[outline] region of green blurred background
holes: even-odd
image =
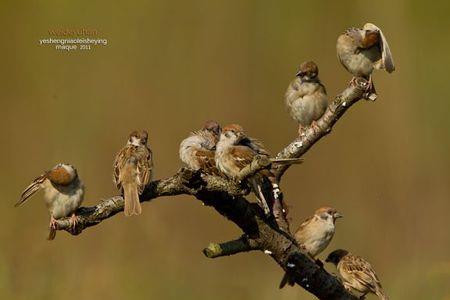
[[[91,205],[117,193],[111,179],[113,157],[133,129],[148,129],[155,158],[156,177],[167,177],[179,169],[178,148],[180,140],[208,119],[241,123],[250,135],[260,138],[274,154],[293,139],[297,130],[284,108],[283,95],[300,62],[313,59],[320,66],[320,76],[331,98],[345,87],[350,77],[336,60],[335,43],[337,36],[350,26],[360,26],[369,21],[381,26],[389,41],[398,69],[392,74],[377,72],[374,77],[379,96],[375,103],[360,102],[339,121],[333,132],[307,153],[305,163],[287,172],[282,185],[291,208],[293,228],[318,207],[326,204],[334,206],[346,216],[339,222],[335,238],[327,251],[343,247],[366,258],[373,264],[392,299],[450,299],[450,238],[448,221],[450,187],[450,120],[448,70],[450,63],[450,4],[446,1],[138,1],[125,4],[114,4],[110,1],[2,1],[0,24],[3,29],[1,80],[2,86],[0,129],[0,177],[2,184],[0,243],[0,299],[284,299],[314,299],[299,287],[277,290],[282,271],[266,254],[252,253],[211,260],[202,256],[201,249],[211,241],[222,241],[240,236],[240,231],[213,210],[188,197],[162,198],[145,204],[142,216],[126,219],[120,214],[76,237],[60,232],[54,242],[46,241],[48,218],[41,193],[20,209],[12,208],[21,191],[34,177],[58,162],[69,162],[75,165],[87,186],[85,205]],[[107,46],[93,46],[90,51],[65,52],[37,44],[39,39],[49,37],[48,30],[60,28],[86,28],[99,30],[98,37],[109,39]]]

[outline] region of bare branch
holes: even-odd
[[[225,192],[231,196],[241,196],[246,195],[250,192],[242,186],[236,183],[217,176],[203,175],[202,173],[182,168],[173,176],[165,179],[153,181],[147,186],[140,198],[140,202],[150,201],[156,198],[166,196],[171,196],[183,194],[194,195],[200,187],[210,191],[218,191]],[[123,210],[124,206],[124,200],[122,196],[115,196],[100,202],[97,206],[89,207],[82,207],[77,210],[78,221],[74,229],[72,226],[69,218],[63,218],[56,221],[58,230],[64,230],[75,235],[80,234],[84,229],[98,224],[104,220],[113,216]]]
[[[254,250],[260,250],[258,243],[254,240],[249,238],[244,235],[238,239],[218,244],[216,243],[211,243],[205,248],[203,250],[204,255],[209,258],[214,258],[231,255],[243,252],[248,252]]]

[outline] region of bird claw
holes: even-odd
[[[359,86],[360,82],[359,84],[358,79],[357,77],[352,77],[352,78],[349,83],[350,85],[355,86]]]
[[[49,227],[51,228],[49,229],[56,230],[58,229],[58,225],[56,219],[52,217],[51,218]]]
[[[71,229],[73,231],[75,230],[78,224],[79,220],[78,216],[75,215],[75,213],[73,213],[70,218],[69,220]]]
[[[298,136],[301,137],[305,136],[306,134],[306,130],[303,126],[299,124],[298,132]]]
[[[364,95],[363,94],[364,99],[374,101],[377,99],[377,95],[375,90],[372,78],[372,75],[370,75],[366,89]]]
[[[316,134],[321,130],[316,121],[315,120],[313,121],[312,122],[310,126]]]

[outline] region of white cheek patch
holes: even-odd
[[[131,139],[131,144],[135,146],[140,146],[141,142],[140,144],[140,139],[133,137]]]

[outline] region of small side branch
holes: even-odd
[[[228,256],[239,253],[244,252],[248,252],[254,250],[259,250],[260,248],[258,244],[255,240],[247,238],[246,236],[243,236],[238,239],[218,244],[219,243],[211,243],[205,248],[203,250],[204,255],[209,258],[215,258],[224,256]]]

